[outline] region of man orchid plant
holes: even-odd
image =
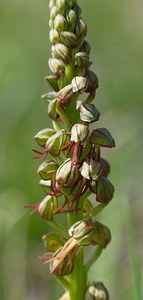
[[[102,282],[90,282],[88,276],[89,269],[97,259],[101,253],[103,249],[107,247],[111,239],[110,231],[106,226],[96,221],[95,216],[102,211],[113,198],[114,188],[108,177],[110,170],[110,163],[102,157],[102,148],[111,148],[116,146],[113,138],[109,131],[105,128],[98,128],[96,124],[99,120],[100,114],[97,108],[92,102],[94,100],[98,86],[98,79],[95,73],[90,70],[91,65],[90,58],[90,46],[85,39],[87,32],[87,26],[85,22],[81,17],[81,10],[76,0],[49,0],[50,18],[49,24],[50,28],[51,56],[49,59],[49,67],[52,73],[45,78],[52,90],[41,96],[48,102],[48,114],[52,121],[53,127],[40,130],[34,138],[42,150],[32,150],[36,153],[34,158],[43,159],[37,171],[40,177],[40,185],[44,191],[45,195],[43,199],[37,204],[29,206],[34,208],[31,214],[37,212],[39,216],[48,222],[56,231],[45,234],[43,240],[47,252],[39,258],[44,259],[44,264],[49,264],[51,273],[55,276],[65,289],[65,294],[59,299],[72,300],[82,300],[87,299],[104,300],[108,300],[109,296],[107,290]],[[94,246],[95,250],[94,254],[85,264],[85,247]],[[57,214],[66,214],[67,218],[67,222],[64,227],[56,221]],[[93,203],[88,199],[93,194]],[[90,124],[94,125],[91,129]]]

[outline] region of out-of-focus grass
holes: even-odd
[[[0,0],[0,34],[1,38],[0,47],[0,125],[1,129],[0,156],[0,207],[0,299],[9,300],[56,299],[62,292],[58,285],[49,274],[48,267],[43,266],[36,257],[44,251],[41,240],[41,236],[46,233],[49,228],[46,223],[35,216],[29,219],[27,210],[23,208],[25,204],[38,202],[43,195],[37,183],[36,169],[39,162],[31,162],[32,153],[31,149],[36,146],[31,137],[40,129],[50,125],[46,112],[47,108],[39,96],[47,90],[43,77],[49,73],[47,62],[50,47],[48,39],[48,1]],[[142,102],[143,87],[142,82],[143,73],[142,60],[143,41],[142,36],[142,2],[130,0],[120,1],[79,0],[83,14],[88,26],[88,37],[92,50],[91,57],[94,62],[92,68],[98,75],[100,83],[100,87],[97,93],[96,104],[102,114],[99,124],[108,128],[115,138],[117,146],[115,150],[105,151],[105,156],[111,161],[112,167],[111,179],[117,188],[114,200],[105,211],[101,214],[100,219],[111,228],[113,238],[109,247],[103,253],[96,266],[91,269],[90,277],[92,281],[102,278],[111,291],[111,298],[115,300],[126,299],[136,300],[134,290],[138,287],[133,275],[134,271],[130,259],[131,252],[127,237],[126,223],[123,217],[124,203],[128,197],[131,207],[133,223],[132,225],[141,266],[142,262],[142,213],[143,209],[142,198],[143,189],[142,184],[142,111],[143,107]]]

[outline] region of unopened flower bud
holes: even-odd
[[[68,85],[67,85],[62,89],[58,92],[57,97],[62,103],[62,104],[66,104],[65,105],[69,103],[73,95],[72,85],[70,84]]]
[[[42,99],[51,100],[52,100],[56,98],[57,94],[55,91],[51,91],[51,92],[46,93],[41,96]]]
[[[87,33],[87,26],[85,22],[82,18],[79,18],[77,23],[76,26],[76,34],[78,38],[85,37]]]
[[[93,144],[98,145],[103,147],[107,147],[110,148],[115,147],[115,142],[109,131],[105,128],[99,128],[94,130],[93,130],[90,137],[90,143]]]
[[[57,99],[53,99],[55,100],[50,101],[48,107],[48,115],[54,120],[56,120],[58,117],[58,115],[56,111],[56,107]]]
[[[73,88],[73,92],[76,93],[82,93],[86,90],[87,86],[87,79],[85,77],[79,76],[75,76],[77,77],[74,77],[71,83]]]
[[[64,185],[66,187],[71,187],[71,185],[73,182],[76,176],[77,170],[76,171],[76,166],[73,165],[72,169],[71,166],[71,160],[70,158],[66,160],[58,169],[56,175],[56,181],[60,184]]]
[[[71,48],[75,48],[77,45],[77,38],[75,34],[71,32],[66,31],[62,31],[61,33],[60,31],[60,43],[64,44],[66,47]]]
[[[61,148],[62,147],[65,140],[64,130],[60,130],[60,131],[56,133],[47,140],[46,147],[47,151],[54,156],[58,156],[60,152]]]
[[[53,255],[55,256],[55,260],[52,260],[54,261],[50,263],[50,269],[51,273],[53,273],[58,276],[64,276],[68,275],[73,271],[74,263],[74,262],[70,254],[69,254],[62,260],[60,264],[58,264],[58,258],[56,260],[56,256],[58,257],[58,252],[59,254],[60,249]]]
[[[54,21],[54,28],[58,31],[62,31],[66,30],[66,19],[61,14],[57,14]]]
[[[51,180],[44,180],[42,178],[39,182],[39,183],[43,190],[46,194],[50,194],[51,192]]]
[[[103,247],[104,248],[108,245],[111,240],[111,234],[109,229],[104,225],[98,222],[95,222],[94,224],[94,228],[92,232],[92,234],[90,240],[92,245],[99,245]]]
[[[88,82],[86,92],[92,93],[96,93],[95,92],[99,85],[98,80],[98,79],[95,73],[88,69],[87,71],[86,69],[86,73],[85,75],[87,79]]]
[[[84,143],[86,140],[89,133],[89,131],[88,127],[82,124],[76,124],[72,127],[71,132],[71,141],[75,142],[75,143],[79,142]]]
[[[93,229],[93,227],[86,222],[81,220],[82,221],[78,221],[72,225],[68,231],[69,235],[70,236],[76,238],[74,239],[79,239],[91,232]]]
[[[101,163],[93,160],[91,158],[89,161],[89,159],[85,161],[84,161],[80,169],[80,172],[82,176],[88,180],[92,180],[91,179],[94,181],[98,180],[99,177],[101,173]]]
[[[48,62],[49,64],[49,66],[51,70],[55,75],[59,76],[63,74],[64,74],[65,68],[63,63],[62,60],[55,58],[50,58]]]
[[[47,195],[41,202],[39,205],[38,210],[38,214],[39,212],[40,217],[46,220],[51,220],[53,219],[54,209],[57,208],[57,200],[55,196],[53,196]]]
[[[61,59],[65,64],[69,62],[71,58],[71,55],[69,49],[64,45],[60,43],[58,43],[54,45],[53,50],[53,56],[58,59]]]
[[[84,68],[88,66],[89,62],[89,55],[85,52],[77,52],[75,56],[75,60],[79,68]]]
[[[49,84],[51,88],[52,88],[57,92],[59,89],[57,77],[55,75],[52,75],[45,77],[46,80]]]
[[[59,42],[59,34],[57,30],[55,29],[51,29],[49,34],[49,38],[51,43],[54,44],[58,42]]]
[[[50,0],[49,5],[49,9],[51,10],[53,6],[57,5],[56,4],[56,0]]]
[[[84,104],[80,105],[80,119],[85,122],[90,123],[94,122],[98,120],[99,120],[100,113],[99,112],[96,108],[94,104]]]
[[[57,8],[59,12],[59,13],[63,14],[64,13],[66,9],[67,1],[65,0],[57,0],[56,2]]]
[[[57,14],[58,14],[58,10],[56,6],[55,7],[54,5],[50,11],[50,19],[53,20],[55,19]]]
[[[111,167],[110,166],[109,162],[106,160],[102,158],[100,158],[100,160],[102,167],[102,174],[105,178],[106,177],[109,175]]]
[[[104,176],[100,176],[99,180],[98,178],[96,189],[97,187],[96,196],[96,200],[99,202],[103,203],[107,203],[111,200],[112,200],[114,193],[114,187],[110,181],[105,177]]]
[[[98,283],[94,283],[88,287],[88,289],[86,293],[86,297],[85,300],[109,300],[109,296],[108,292],[106,288],[102,282],[96,282]]]
[[[58,248],[60,248],[62,246],[63,242],[61,236],[57,233],[49,233],[45,235],[42,238],[45,248],[50,252],[54,252],[58,250]]]
[[[48,128],[44,128],[46,129],[43,129],[37,133],[34,137],[34,141],[35,139],[36,141],[40,146],[44,146],[49,138],[53,135],[55,134],[55,130]]]
[[[75,11],[72,9],[70,9],[67,13],[66,17],[68,24],[69,31],[72,31],[73,32],[75,27],[76,21],[77,19]]]
[[[37,172],[41,177],[42,179],[46,180],[50,179],[55,175],[58,168],[58,166],[56,162],[54,161],[44,161],[39,167],[37,171]]]

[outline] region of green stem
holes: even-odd
[[[70,283],[70,281],[66,278],[62,276],[56,276],[57,281],[66,289],[69,290],[71,286]]]
[[[83,300],[85,295],[85,291],[87,286],[87,274],[86,270],[84,266],[84,249],[80,249],[80,250],[77,254],[75,258],[74,270],[70,276],[71,280],[71,287],[69,291],[70,295],[70,300]]]
[[[74,267],[73,271],[70,276],[71,286],[69,290],[70,298],[70,300],[82,300],[84,299],[85,291],[87,287],[87,278],[88,274],[84,264],[84,248],[81,247],[76,255],[74,259]],[[69,213],[68,216],[68,225],[69,227],[75,223],[76,221],[84,219],[83,218],[83,214],[81,209],[80,212],[79,210],[75,216],[73,213]],[[74,197],[71,195],[67,195],[68,199]],[[82,201],[83,203],[83,198]]]
[[[89,270],[92,266],[97,260],[101,254],[103,249],[101,246],[98,246],[95,253],[93,255],[89,260],[85,266],[87,273]]]
[[[61,130],[61,127],[58,120],[54,120],[53,123],[53,128],[57,131]]]
[[[108,204],[99,204],[99,205],[87,213],[83,218],[84,222],[85,221],[95,216],[104,209],[107,205]]]
[[[56,108],[56,110],[60,117],[64,123],[67,130],[68,131],[70,131],[71,127],[71,123],[69,121],[68,117],[67,117],[61,104],[60,101],[57,101]]]

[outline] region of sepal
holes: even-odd
[[[58,169],[56,173],[56,180],[60,186],[61,184],[68,188],[72,185],[74,181],[77,176],[76,177],[77,170],[75,165],[74,164],[72,168],[71,166],[71,160],[70,158],[66,160]]]
[[[93,144],[98,145],[103,147],[107,147],[110,148],[115,147],[115,142],[109,131],[105,128],[99,128],[94,130],[93,130],[90,137],[90,143]]]
[[[41,218],[45,219],[45,220],[49,221],[53,219],[54,212],[54,209],[58,208],[57,207],[57,200],[55,196],[47,195],[40,203],[38,207],[38,212]]]
[[[98,178],[96,189],[97,187],[96,196],[96,200],[101,203],[107,203],[112,200],[114,193],[114,187],[110,181],[105,177],[104,176],[100,176],[99,180]]]
[[[77,76],[75,77],[74,77],[71,83],[72,84],[73,92],[76,93],[83,93],[87,88],[87,79],[85,77],[81,76]]]
[[[44,129],[43,129],[37,133],[34,137],[34,140],[37,140],[35,141],[39,144],[37,145],[44,146],[49,138],[55,134],[55,130],[54,129],[46,128]]]
[[[94,104],[81,104],[79,109],[80,111],[80,119],[85,122],[90,123],[92,123],[99,120],[100,113],[99,112],[95,106]]]
[[[52,161],[44,161],[39,167],[37,171],[37,172],[41,177],[42,179],[47,180],[52,179],[55,175],[58,168],[59,167],[56,162],[51,160]]]
[[[104,225],[98,222],[94,222],[93,227],[94,225],[94,227],[91,237],[91,244],[94,245],[99,245],[103,247],[104,249],[108,245],[111,240],[111,234],[109,229]]]
[[[52,75],[45,77],[46,80],[49,84],[51,88],[52,88],[57,92],[59,89],[57,77],[55,75]]]
[[[66,31],[62,31],[61,33],[60,31],[60,43],[64,44],[66,47],[71,48],[75,48],[77,45],[77,38],[75,34],[71,32]]]
[[[76,143],[79,142],[84,143],[86,140],[88,136],[89,132],[89,131],[88,127],[82,124],[76,124],[72,127],[71,132],[71,141]]]
[[[82,167],[80,169],[80,173],[85,179],[90,180],[92,179],[93,181],[97,181],[101,173],[101,163],[93,160],[91,159],[87,159],[87,160],[83,162]]]

